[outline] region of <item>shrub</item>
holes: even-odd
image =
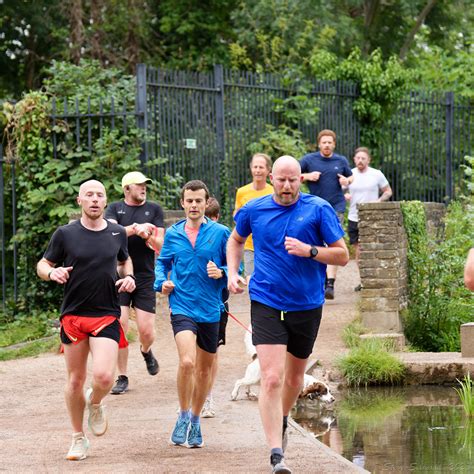
[[[350,385],[360,386],[361,385],[372,385],[395,384],[402,382],[405,374],[405,367],[396,357],[389,353],[383,341],[370,339],[363,341],[347,355],[342,357],[337,361],[337,365]]]
[[[429,238],[426,231],[426,224],[422,204],[418,202],[401,203],[404,223],[408,238],[407,256],[408,260],[408,308],[403,312],[404,330],[406,338],[415,349],[425,351],[460,351],[460,324],[471,321],[474,308],[472,296],[463,284],[463,269],[466,256],[471,245],[474,232],[472,205],[465,202],[452,202],[448,207],[445,219],[445,230],[443,239],[439,242]]]

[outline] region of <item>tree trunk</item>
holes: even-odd
[[[140,50],[139,37],[137,33],[139,27],[138,8],[136,4],[136,0],[128,0],[128,9],[130,16],[128,24],[127,39],[126,38],[127,44],[126,50],[128,69],[131,74],[135,73],[136,64],[139,62],[139,52]]]
[[[82,54],[81,50],[83,46],[84,38],[83,13],[82,0],[69,0],[70,6],[69,14],[70,34],[71,45],[70,54],[71,59],[74,64],[78,64],[81,58]]]
[[[380,0],[364,0],[364,42],[362,50],[365,55],[368,55],[371,49],[371,32],[374,21],[380,5]]]
[[[92,29],[93,33],[91,39],[91,54],[92,58],[99,60],[103,66],[105,62],[105,57],[104,52],[102,47],[104,34],[102,29],[103,21],[102,15],[103,11],[103,0],[91,0],[91,17],[93,26]]]
[[[402,47],[399,54],[399,59],[404,60],[411,46],[415,36],[417,32],[418,32],[429,13],[436,3],[437,0],[429,0],[419,15],[415,24],[408,34]]]

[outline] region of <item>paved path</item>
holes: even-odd
[[[162,369],[157,377],[147,375],[137,342],[131,345],[130,368],[131,389],[126,395],[106,397],[110,428],[104,437],[96,438],[90,435],[91,446],[88,459],[80,462],[65,461],[65,457],[70,441],[70,430],[63,395],[65,372],[63,357],[57,354],[0,363],[0,472],[131,472],[262,473],[269,472],[268,456],[256,402],[246,400],[230,401],[230,393],[236,379],[242,377],[248,360],[243,343],[244,330],[230,319],[228,326],[228,343],[220,352],[220,371],[214,393],[217,404],[217,418],[203,420],[203,434],[206,445],[203,449],[192,450],[168,445],[168,439],[176,418],[177,399],[175,384],[177,357],[168,316],[159,308],[157,319],[158,339],[154,346]],[[340,271],[336,287],[336,300],[325,305],[323,321],[314,354],[328,367],[343,350],[339,332],[355,315],[356,295],[351,289],[357,284],[354,263],[350,262],[348,266]],[[361,472],[361,470],[327,448],[301,429],[291,427],[287,460],[294,473],[336,473]],[[249,321],[247,297],[240,296],[231,298],[231,310],[245,325]]]

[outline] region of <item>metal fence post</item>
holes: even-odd
[[[446,193],[449,203],[453,198],[452,166],[452,157],[453,153],[452,146],[453,129],[454,119],[454,92],[446,92],[446,161]]]
[[[214,86],[218,91],[216,95],[216,128],[217,138],[216,142],[219,164],[220,164],[219,168],[223,170],[222,166],[225,159],[226,152],[225,145],[225,130],[224,107],[224,84],[223,65],[214,65]]]
[[[5,241],[4,206],[4,184],[3,167],[4,163],[3,156],[3,147],[0,143],[0,230],[1,252],[1,266],[2,276],[1,280],[2,286],[2,305],[3,311],[5,311],[6,295],[6,279],[5,250],[6,246]]]
[[[148,128],[147,107],[147,89],[146,85],[147,69],[145,64],[137,64],[136,69],[136,107],[137,125],[144,133],[142,148],[140,155],[140,160],[143,166],[148,162],[148,153],[147,132]]]

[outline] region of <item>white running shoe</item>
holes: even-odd
[[[82,460],[86,458],[89,447],[89,442],[86,436],[81,432],[72,434],[72,443],[67,455],[66,459],[76,461]]]
[[[201,411],[201,417],[204,418],[211,418],[215,417],[216,414],[213,405],[213,401],[212,396],[210,397],[206,397],[206,398],[205,402]]]
[[[88,426],[91,432],[96,436],[101,436],[107,431],[108,425],[107,418],[105,412],[105,408],[102,403],[98,404],[92,404],[91,401],[92,392],[92,388],[89,388],[86,393],[86,400],[87,406],[89,410],[88,422]]]

